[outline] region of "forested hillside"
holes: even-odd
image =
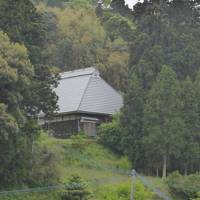
[[[119,127],[123,127],[118,139],[114,138],[122,145],[115,145],[118,151],[127,153],[132,160],[136,168],[143,171],[154,173],[163,171],[164,177],[168,168],[170,171],[177,170],[188,172],[194,172],[199,170],[199,93],[199,66],[200,62],[199,49],[199,38],[200,34],[199,23],[199,9],[197,1],[148,1],[136,4],[131,16],[123,8],[119,1],[115,1],[115,12],[132,19],[136,27],[133,39],[129,40],[130,57],[128,67],[129,75],[125,95],[125,105],[119,120]]]
[[[199,0],[148,0],[136,3],[132,10],[126,6],[124,0],[101,1],[87,0],[0,0],[0,157],[0,186],[1,190],[38,186],[55,183],[57,179],[54,173],[53,156],[45,147],[37,148],[36,144],[38,143],[42,131],[37,122],[39,113],[43,113],[50,117],[57,108],[57,97],[52,88],[56,87],[59,79],[59,72],[94,66],[99,70],[103,78],[124,96],[124,106],[118,116],[115,116],[112,122],[99,126],[99,141],[104,145],[119,155],[126,155],[135,169],[140,172],[149,175],[166,177],[169,173],[177,171],[185,175],[198,173],[200,169],[200,4]],[[192,194],[184,189],[184,184],[176,191],[183,192],[185,196],[196,198],[199,191],[192,188]],[[180,179],[179,175],[172,176],[168,183],[171,188]],[[199,185],[199,175],[190,175],[189,179],[195,177]],[[42,166],[46,167],[44,171],[33,170]]]

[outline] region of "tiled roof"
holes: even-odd
[[[81,112],[93,113],[102,114],[113,114],[119,111],[123,105],[123,101],[122,96],[107,83],[99,76],[99,72],[94,67],[78,70],[67,72],[61,74],[61,79],[58,86],[55,90],[58,97],[58,103],[59,109],[58,113]]]

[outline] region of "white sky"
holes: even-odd
[[[133,5],[137,3],[139,1],[137,0],[125,0],[126,4],[130,5],[129,6],[129,8],[133,8]],[[141,1],[142,3],[142,0]]]

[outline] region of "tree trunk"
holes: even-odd
[[[156,176],[159,177],[159,168],[157,168],[156,171]]]
[[[167,157],[165,154],[163,157],[163,171],[162,178],[166,178],[167,172]]]

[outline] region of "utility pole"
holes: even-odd
[[[130,200],[134,200],[134,190],[135,192],[134,187],[134,183],[136,179],[136,171],[133,169],[131,172],[132,181],[131,185],[131,189]]]

